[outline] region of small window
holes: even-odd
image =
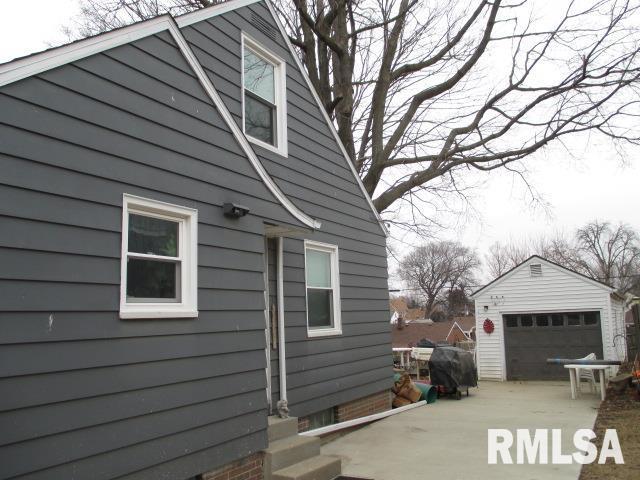
[[[339,289],[338,252],[337,246],[318,243],[318,242],[305,241],[305,263],[307,322],[309,336],[316,336],[341,334],[340,297]]]
[[[123,211],[120,318],[162,318],[197,317],[197,210],[186,208],[124,194]]]
[[[585,312],[584,315],[584,325],[597,325],[599,320],[599,312]]]
[[[307,417],[309,423],[308,426],[308,430],[312,430],[334,424],[335,423],[335,408],[331,408],[312,414]]]
[[[540,264],[530,264],[530,273],[531,277],[537,277],[542,276],[542,265]]]
[[[514,328],[518,326],[517,316],[511,315],[505,315],[506,327],[509,328]]]
[[[580,314],[578,313],[568,313],[567,315],[566,313],[567,321],[567,325],[570,326],[578,326],[581,324],[580,319]]]
[[[552,326],[556,327],[557,326],[562,327],[560,326],[564,326],[564,316],[561,314],[552,314],[551,317]]]
[[[530,315],[522,315],[520,318],[520,325],[523,327],[532,327],[533,325],[533,317]]]
[[[287,152],[286,121],[286,74],[284,61],[262,47],[254,41],[243,35],[242,75],[243,127],[248,139],[257,144],[286,156]]]
[[[536,326],[539,327],[545,327],[549,326],[549,319],[548,315],[537,315],[535,316]]]

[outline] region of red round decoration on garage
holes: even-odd
[[[491,334],[494,330],[495,327],[493,321],[487,318],[483,323],[483,329],[487,334]]]

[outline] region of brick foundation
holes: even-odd
[[[335,417],[337,422],[341,422],[374,414],[386,411],[391,409],[391,392],[388,390],[365,397],[340,405],[336,407]]]
[[[386,411],[391,409],[392,396],[390,391],[387,390],[349,402],[334,407],[334,414],[336,423],[342,422]],[[308,417],[302,417],[298,419],[298,431],[303,432],[308,431],[310,427],[310,423]]]
[[[221,467],[215,470],[205,473],[200,476],[201,480],[263,480],[263,456],[262,451],[249,456]]]
[[[308,431],[310,426],[310,422],[308,418],[306,417],[301,417],[303,418],[298,418],[298,431],[299,433]]]

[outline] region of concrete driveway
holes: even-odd
[[[562,428],[562,453],[574,453],[573,435],[578,428],[593,428],[599,402],[599,394],[585,393],[577,400],[570,400],[569,382],[484,382],[478,388],[470,389],[470,396],[458,401],[446,398],[440,399],[434,404],[421,407],[381,420],[328,443],[322,447],[322,454],[341,456],[344,475],[380,480],[399,480],[432,478],[453,479],[507,479],[511,480],[550,479],[578,479],[581,465],[573,463],[568,465],[487,465],[487,429],[492,428],[510,429],[514,435],[517,428]],[[510,450],[515,463],[515,446]],[[589,389],[583,385],[584,393]]]

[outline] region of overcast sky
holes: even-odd
[[[549,208],[534,207],[530,203],[530,197],[523,183],[506,172],[495,171],[485,177],[484,183],[473,192],[473,204],[476,213],[464,219],[453,229],[442,236],[459,240],[476,249],[482,257],[490,244],[497,240],[516,240],[561,232],[569,234],[577,227],[595,218],[627,223],[640,231],[640,150],[629,150],[626,166],[612,147],[604,141],[587,143],[584,138],[571,143],[574,159],[560,149],[552,148],[528,162],[528,179],[547,203]],[[0,21],[0,62],[48,48],[49,44],[56,44],[65,41],[60,29],[78,12],[77,0],[33,0],[20,2],[3,0]],[[397,250],[401,253],[407,246],[396,243]],[[395,265],[393,261],[389,264],[394,269]]]
[[[628,223],[640,232],[640,165],[638,161],[639,149],[629,150],[630,154],[625,164],[607,142],[600,145],[592,145],[587,148],[576,147],[577,159],[570,159],[564,152],[553,149],[543,158],[536,158],[527,165],[530,170],[528,178],[548,204],[548,209],[531,206],[529,196],[523,183],[505,172],[492,172],[484,187],[476,195],[476,207],[482,216],[480,220],[472,221],[459,232],[459,239],[483,253],[495,241],[516,240],[560,233],[571,235],[576,228],[594,219]]]
[[[65,38],[61,31],[61,26],[70,24],[70,19],[79,12],[76,0],[40,0],[18,1],[0,0],[2,15],[0,19],[0,62],[5,62],[11,59],[48,48],[50,44],[60,44]]]

